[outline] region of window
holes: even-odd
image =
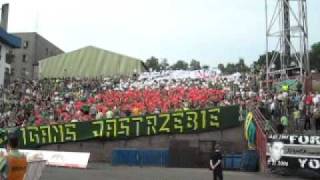
[[[27,49],[29,44],[28,41],[25,41],[23,45],[24,49]]]
[[[13,76],[15,72],[15,69],[13,68],[11,68],[11,70],[10,74]]]
[[[23,67],[21,73],[22,76],[25,76],[26,74],[26,69],[27,68]]]
[[[7,54],[6,52],[6,62],[7,64],[11,64],[14,63],[15,57],[15,55],[14,55],[12,50],[9,50]]]
[[[5,73],[8,74],[9,74],[10,71],[9,68],[5,68]]]
[[[49,54],[49,50],[50,49],[46,48],[46,53],[47,57]]]
[[[26,62],[27,61],[27,57],[24,53],[22,56],[22,62]]]

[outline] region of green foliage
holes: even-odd
[[[187,70],[189,65],[188,64],[188,63],[182,60],[180,60],[178,61],[170,67],[174,70]]]
[[[239,72],[243,73],[251,71],[250,70],[250,69],[245,63],[243,58],[240,58],[238,64],[237,62],[236,66],[238,70],[238,72]]]
[[[151,58],[147,59],[145,64],[149,70],[158,71],[160,70],[159,60],[156,58],[152,56]]]
[[[260,72],[260,71],[265,69],[266,65],[266,54],[262,54],[264,55],[260,55],[259,59],[253,63],[254,71],[256,73]],[[280,54],[278,52],[272,51],[274,52],[269,52],[268,55],[269,59],[273,59],[271,58],[274,56],[276,60],[275,59],[274,69],[276,70],[280,69],[281,64],[280,63]]]
[[[310,65],[311,70],[320,70],[320,42],[313,44],[309,53]],[[260,72],[260,71],[265,69],[266,65],[266,54],[264,54],[260,56],[258,60],[253,63],[253,65],[255,72],[256,73]],[[273,58],[271,57],[275,57],[275,63],[273,69],[277,70],[280,69],[280,53],[275,51],[271,52],[269,52],[268,55],[270,60]]]
[[[320,42],[319,42],[317,43],[316,43],[312,45],[309,58],[310,58],[310,66],[311,70],[320,70]]]
[[[245,64],[244,59],[240,58],[238,63],[228,63],[225,67],[223,64],[219,64],[218,67],[219,70],[224,74],[232,74],[237,72],[244,73],[249,72],[250,70],[250,68]]]
[[[202,69],[207,70],[211,69],[210,68],[210,66],[208,65],[204,65],[203,64]]]
[[[218,64],[218,68],[221,72],[225,72],[225,68],[223,64]]]
[[[160,69],[163,70],[167,70],[169,67],[170,66],[167,60],[167,59],[164,58],[161,62],[160,65]]]
[[[196,60],[192,59],[190,63],[190,69],[193,70],[200,70],[201,68],[200,62]]]

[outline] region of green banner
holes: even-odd
[[[91,139],[115,140],[145,136],[150,136],[164,134],[173,134],[196,133],[215,130],[219,130],[227,128],[235,127],[240,125],[239,118],[239,106],[229,106],[225,107],[218,107],[201,110],[193,110],[187,111],[145,116],[98,120],[86,122],[78,122],[52,125],[30,126],[19,128],[17,132],[20,139],[20,147],[32,147],[41,145],[59,143],[81,141]],[[0,144],[3,145],[7,138],[7,131],[0,131]]]

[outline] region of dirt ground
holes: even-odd
[[[48,167],[44,170],[42,175],[41,180],[103,180],[209,180],[213,179],[212,176],[212,172],[206,169],[199,169],[177,168],[144,167],[142,168],[138,167],[116,166],[110,166],[109,164],[101,163],[96,163],[92,164],[89,164],[88,169],[73,169],[52,167]],[[268,175],[257,173],[251,173],[232,171],[224,171],[224,180],[265,180],[269,179],[278,180],[286,179],[295,180],[300,180],[299,178],[285,177],[278,176],[272,175]]]

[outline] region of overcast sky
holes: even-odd
[[[215,66],[219,63],[236,62],[241,56],[249,64],[265,51],[265,23],[264,0],[7,0],[2,2],[10,2],[9,27],[9,32],[37,32],[67,52],[89,45],[95,46],[144,60],[152,56],[160,58],[167,58],[171,64],[180,59],[186,60],[197,59],[203,64]],[[320,41],[320,0],[308,0],[309,32],[310,44]]]

